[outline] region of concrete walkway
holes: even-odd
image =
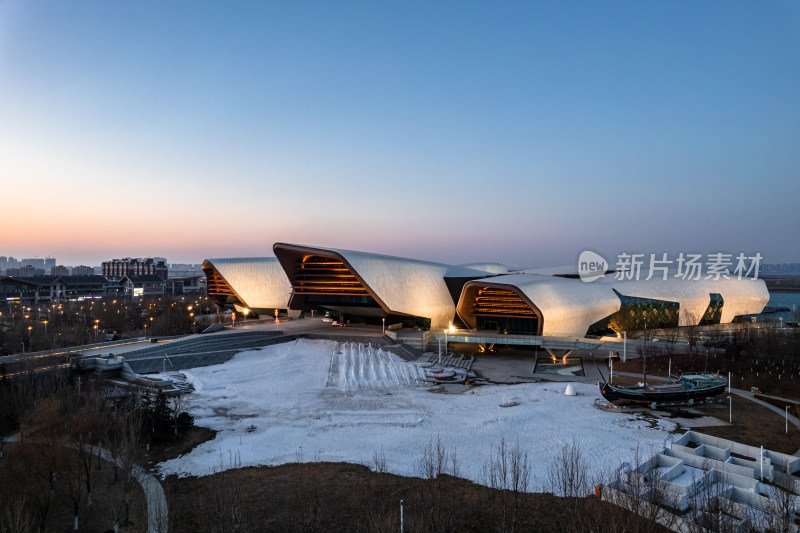
[[[167,533],[168,529],[168,512],[167,503],[163,489],[160,483],[154,476],[138,465],[133,465],[132,472],[133,476],[143,489],[147,503],[148,519],[147,533]],[[123,467],[122,461],[118,459],[114,460],[110,451],[94,446],[90,446],[91,452],[108,462],[114,463],[119,467]]]

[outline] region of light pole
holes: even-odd
[[[623,336],[623,355],[622,359],[623,363],[626,362],[626,351],[627,337],[627,333],[628,332],[624,331],[622,332]]]
[[[732,423],[732,397],[730,396],[728,396],[729,402],[729,423],[733,424]]]
[[[788,408],[789,408],[788,404],[785,408],[785,414],[786,412],[785,419],[785,431],[787,435],[788,433]]]
[[[385,335],[385,318],[386,317],[382,318],[382,334]]]

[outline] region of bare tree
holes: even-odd
[[[106,437],[106,445],[110,454],[109,458],[112,465],[109,476],[110,491],[109,514],[116,532],[121,524],[127,525],[129,521],[130,505],[133,490],[136,483],[135,474],[138,467],[136,463],[141,452],[140,448],[143,429],[143,421],[141,415],[135,410],[117,406],[109,415],[109,431]],[[127,398],[129,402],[134,400]]]
[[[550,492],[561,498],[564,521],[564,531],[578,531],[578,522],[585,511],[585,496],[589,493],[588,465],[577,442],[573,439],[570,443],[563,444],[558,456],[550,465],[548,472],[549,486]]]
[[[531,474],[531,467],[528,461],[528,455],[520,446],[518,439],[512,447],[508,446],[503,437],[483,467],[481,475],[482,482],[487,488],[486,492],[493,528],[502,533],[512,533],[518,530],[520,521],[526,510],[526,500],[525,495],[528,490]]]
[[[607,485],[616,490],[606,492],[604,499],[649,521],[657,522],[667,527],[671,527],[681,521],[678,516],[670,512],[667,508],[676,502],[670,501],[670,494],[668,483],[663,480],[658,470],[658,459],[656,455],[644,463],[638,446],[635,451],[632,464],[625,464],[611,473]],[[625,520],[625,515],[614,518]]]
[[[380,449],[382,450],[374,452],[373,457],[373,471],[377,473],[386,473],[387,471],[386,459],[385,454],[382,448]]]
[[[433,532],[449,532],[458,530],[460,514],[458,510],[461,500],[461,495],[456,489],[456,478],[461,474],[456,450],[450,450],[442,440],[441,436],[437,435],[436,441],[431,440],[425,448],[417,466],[418,473],[424,480],[418,493],[418,510],[421,516],[421,527]]]
[[[58,486],[61,493],[62,492],[69,503],[73,514],[73,530],[79,531],[79,517],[82,505],[86,496],[85,472],[81,464],[77,453],[67,453],[65,456],[65,463],[63,466],[62,479]],[[67,452],[72,452],[73,443],[69,443]]]
[[[174,428],[174,434],[177,439],[178,428],[180,415],[184,412],[186,407],[187,401],[183,394],[179,394],[171,398],[171,408],[172,410],[171,415]]]
[[[27,533],[35,529],[36,525],[36,521],[28,508],[25,493],[17,492],[0,501],[0,532],[5,533]]]
[[[305,532],[320,531],[324,522],[322,513],[323,509],[322,488],[318,469],[311,464],[306,463],[302,447],[299,447],[296,453],[297,462],[301,465],[297,474],[293,479],[293,485],[290,497],[290,504],[294,511],[296,517],[295,522],[298,531]],[[318,454],[312,458],[314,462],[319,462]]]
[[[794,491],[792,476],[786,473],[776,485],[768,501],[766,508],[762,509],[759,518],[760,522],[755,526],[764,531],[786,533],[795,530],[796,510],[799,503],[800,505],[800,497]]]
[[[700,333],[702,328],[698,325],[699,319],[694,312],[687,312],[686,317],[686,324],[682,329],[688,344],[689,350],[689,354],[692,355],[695,353],[696,347],[700,338]]]
[[[246,507],[243,503],[243,485],[240,454],[228,452],[227,465],[221,454],[219,464],[210,480],[207,497],[208,505],[207,509],[210,516],[210,522],[215,532],[222,533],[240,532],[249,530],[249,525],[245,517]]]
[[[695,480],[693,475],[693,484],[695,488],[690,495],[689,515],[691,519],[688,527],[690,531],[700,533],[719,533],[737,530],[739,521],[733,512],[733,502],[729,499],[730,486],[726,474],[720,470],[710,469],[707,465],[702,468],[705,472],[702,480]]]
[[[30,415],[24,419],[23,426],[35,429],[24,442],[17,443],[9,452],[8,468],[15,482],[27,492],[28,501],[34,509],[37,520],[37,526],[40,531],[45,531],[47,522],[57,490],[59,474],[64,468],[67,451],[65,447],[66,442],[61,415],[61,402],[53,396],[43,399]]]

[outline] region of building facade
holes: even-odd
[[[168,277],[168,268],[163,260],[157,261],[151,258],[141,259],[142,258],[129,258],[115,259],[108,261],[102,263],[102,275],[111,280],[120,280],[126,276],[134,276],[155,275],[165,281]]]
[[[273,247],[275,258],[208,259],[202,265],[208,281],[208,295],[219,305],[261,313],[282,309],[298,312],[318,311],[334,313],[341,319],[377,323],[385,322],[436,330],[453,325],[496,333],[569,336],[608,335],[640,329],[728,323],[741,316],[760,313],[770,297],[763,280],[757,279],[682,280],[677,278],[645,280],[616,280],[613,274],[588,284],[571,273],[547,273],[512,272],[497,263],[478,263],[460,266],[363,252],[277,242]]]

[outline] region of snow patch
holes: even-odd
[[[549,465],[559,454],[563,445],[576,441],[591,464],[590,476],[607,473],[632,458],[637,445],[643,455],[660,448],[668,433],[659,425],[627,419],[595,407],[599,392],[595,384],[571,383],[578,396],[564,396],[562,385],[535,383],[484,386],[473,389],[470,394],[431,394],[427,388],[417,384],[424,368],[406,362],[389,352],[367,345],[317,340],[301,339],[239,354],[224,364],[183,371],[196,390],[187,399],[196,424],[218,430],[216,438],[195,448],[192,452],[158,465],[162,475],[205,475],[213,473],[230,453],[239,453],[242,466],[278,464],[297,461],[300,449],[305,460],[344,461],[370,465],[375,452],[383,450],[389,472],[413,476],[425,445],[439,436],[448,448],[457,450],[462,476],[480,482],[481,468],[502,437],[510,444],[518,440],[533,464],[531,491],[546,487]],[[509,408],[499,406],[512,398],[519,405]]]

